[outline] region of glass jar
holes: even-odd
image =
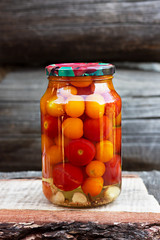
[[[44,194],[48,200],[55,204],[70,207],[96,207],[113,201],[120,194],[121,182],[121,98],[115,90],[112,81],[113,75],[116,69],[113,65],[105,63],[68,63],[66,64],[54,64],[46,67],[46,72],[49,81],[47,89],[40,102],[41,113],[42,149],[42,182]]]

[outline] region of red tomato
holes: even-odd
[[[112,159],[109,162],[105,163],[106,168],[105,172],[103,176],[104,181],[104,185],[109,185],[119,183],[121,179],[121,157],[118,155],[114,155]]]
[[[60,189],[64,191],[71,191],[75,189],[81,185],[83,181],[83,175],[82,170],[78,167],[71,165],[73,164],[67,163],[60,163],[55,166],[53,170],[53,178],[55,186]]]
[[[108,139],[110,135],[112,132],[112,121],[106,116],[101,117],[103,118],[95,119],[86,119],[84,122],[84,136],[88,139],[94,141],[99,141],[104,139]]]
[[[86,172],[86,166],[82,166],[81,168],[83,175],[83,183],[87,177],[88,179],[88,176]]]
[[[48,115],[43,117],[42,118],[42,133],[43,133],[50,137],[51,138],[53,138],[57,136],[58,134],[58,127],[60,127],[60,122],[57,117],[53,117]]]
[[[112,90],[109,92],[107,92],[104,94],[103,95],[104,98],[106,103],[105,106],[105,112],[106,116],[111,117],[113,115],[115,117],[117,117],[121,111],[121,99],[117,92]]]
[[[65,149],[66,156],[70,162],[74,165],[79,166],[83,166],[89,163],[94,158],[96,150],[95,151],[95,146],[89,141],[85,139],[81,138],[82,139],[79,139],[71,141]]]

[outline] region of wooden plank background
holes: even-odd
[[[35,65],[48,64],[52,62],[79,61],[105,61],[109,62],[118,61],[160,61],[160,0],[120,0],[116,1],[92,0],[42,0],[36,1],[16,0],[12,1],[6,0],[1,0],[0,3],[0,64]]]
[[[40,124],[39,101],[47,86],[47,81],[43,70],[37,69],[16,69],[6,75],[0,82],[0,171],[39,170],[41,169],[40,130]],[[145,170],[160,169],[160,83],[160,73],[148,71],[132,70],[124,70],[118,69],[115,75],[114,84],[116,89],[122,98],[123,106],[123,116],[122,114],[123,124],[122,128],[123,132],[123,169],[132,170]]]

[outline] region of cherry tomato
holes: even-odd
[[[77,87],[77,94],[80,95],[86,95],[86,96],[94,93],[94,89],[95,89],[94,83],[93,83],[87,87]]]
[[[103,176],[104,181],[104,185],[109,185],[119,183],[121,179],[121,157],[118,155],[114,155],[112,159],[109,162],[105,163],[106,168],[105,172]]]
[[[121,111],[121,99],[117,92],[112,90],[109,92],[107,92],[104,94],[103,95],[104,98],[106,103],[105,106],[105,115],[109,117],[114,116],[112,117],[117,117]]]
[[[95,196],[96,196],[101,193],[103,187],[103,183],[104,181],[102,177],[89,177],[87,178],[86,178],[82,185],[82,189],[85,194],[87,195],[89,194],[94,197]]]
[[[93,119],[97,119],[103,117],[105,109],[105,103],[104,98],[99,94],[94,94],[96,93],[89,95],[86,97],[86,105],[85,112],[88,116],[89,117]]]
[[[111,160],[113,156],[114,151],[112,142],[107,140],[103,141],[101,141],[96,144],[96,159],[102,162],[107,162]]]
[[[63,97],[62,96],[58,96],[54,95],[54,96],[50,98],[47,100],[46,109],[49,115],[53,116],[54,117],[62,116],[64,113],[64,103],[65,101]]]
[[[54,145],[50,147],[46,152],[46,156],[47,160],[51,165],[54,164],[52,165],[62,162],[63,158],[62,154],[62,150],[61,147],[57,146],[58,145]]]
[[[47,115],[48,116],[43,116],[42,119],[42,133],[46,134],[48,137],[53,138],[57,136],[58,134],[58,128],[60,128],[60,120],[59,122],[58,118]]]
[[[105,165],[104,163],[100,161],[94,160],[95,161],[91,161],[86,167],[86,172],[89,177],[99,177],[103,176],[103,175],[105,171]]]
[[[95,146],[89,141],[85,139],[81,138],[81,139],[71,141],[68,145],[65,150],[66,156],[70,162],[74,165],[79,166],[83,166],[89,163],[94,158],[95,154]]]
[[[88,139],[94,141],[99,141],[104,139],[108,139],[110,135],[112,132],[112,121],[106,116],[101,117],[103,118],[95,119],[89,119],[89,118],[84,121],[84,136]]]
[[[68,118],[63,121],[62,126],[64,136],[70,139],[78,139],[82,137],[83,135],[83,121],[79,118]]]
[[[73,164],[67,163],[60,163],[55,166],[53,170],[53,178],[55,186],[60,189],[64,191],[71,191],[75,189],[81,185],[83,181],[83,175],[82,170],[78,167],[71,165]]]
[[[75,78],[71,77],[73,78],[70,78],[70,82],[73,86],[78,87],[88,87],[92,82],[92,77],[90,76],[83,76],[85,77],[79,76],[81,77],[76,76]]]

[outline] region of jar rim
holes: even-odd
[[[67,63],[53,64],[46,66],[45,70],[46,74],[49,78],[51,76],[68,77],[79,77],[92,76],[96,76],[113,75],[115,72],[115,67],[113,64],[107,63],[101,63],[96,62],[92,63]]]

